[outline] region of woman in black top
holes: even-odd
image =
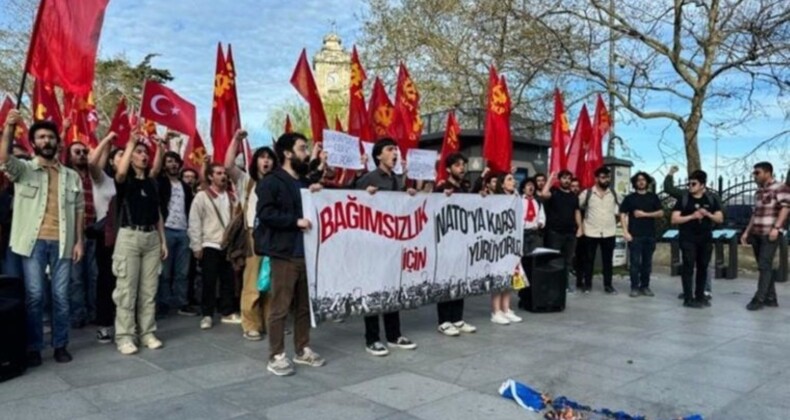
[[[155,336],[155,300],[162,260],[168,257],[162,218],[159,209],[159,200],[155,177],[161,167],[164,152],[161,142],[158,142],[156,161],[152,170],[148,170],[149,156],[146,144],[130,140],[116,169],[115,177],[117,193],[117,223],[119,227],[113,258],[113,273],[118,277],[112,300],[116,303],[115,339],[118,350],[125,355],[137,353],[137,340],[139,331],[139,343],[151,349],[158,349],[164,345]]]

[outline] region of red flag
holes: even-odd
[[[184,160],[184,167],[190,169],[194,170],[199,173],[202,169],[206,155],[206,150],[200,134],[195,130],[194,135],[190,136],[190,137],[184,152],[185,159]]]
[[[213,148],[213,163],[223,163],[230,143],[235,133],[241,126],[238,101],[235,83],[235,70],[230,45],[228,49],[228,54],[226,58],[219,43],[218,45],[214,87],[211,127],[211,136]],[[244,146],[240,152],[245,154],[246,161],[246,150]]]
[[[289,114],[288,116],[287,114],[284,128],[284,133],[289,133],[293,132],[293,129]]]
[[[335,130],[340,132],[344,132],[342,124],[338,116],[336,114],[335,121]]]
[[[589,143],[592,135],[592,127],[586,105],[584,105],[579,116],[573,135],[570,148],[567,157],[567,170],[571,171],[581,182],[582,177],[581,164],[584,159],[584,150],[589,147]]]
[[[554,98],[554,118],[552,126],[551,149],[550,173],[557,173],[562,170],[568,169],[567,160],[567,149],[570,145],[571,136],[568,119],[564,107],[561,94],[559,89],[555,89]]]
[[[308,102],[310,111],[311,129],[314,142],[321,142],[324,128],[328,128],[328,124],[321,99],[306,55],[306,50],[303,49],[291,78],[291,83],[302,97]]]
[[[489,77],[489,87],[483,150],[483,156],[487,161],[487,166],[495,173],[509,173],[512,165],[512,140],[510,130],[510,124],[511,102],[504,77],[498,77],[496,69],[491,65]]]
[[[402,156],[406,156],[407,150],[419,147],[419,141],[422,131],[423,126],[421,118],[419,114],[419,104],[420,96],[413,82],[405,65],[401,63],[399,69],[395,106],[394,112],[395,116],[394,124],[390,125],[390,132],[392,136],[398,142]]]
[[[16,129],[14,135],[14,141],[15,145],[18,145],[25,149],[28,154],[33,155],[33,149],[28,139],[28,129],[26,124],[23,122],[16,126]],[[15,107],[14,103],[10,98],[6,96],[0,108],[0,124],[5,124],[9,112]]]
[[[460,127],[453,110],[448,115],[447,124],[438,164],[436,184],[447,179],[448,175],[446,169],[445,160],[447,156],[460,150],[460,144],[459,140],[460,134]]]
[[[33,92],[32,105],[34,121],[40,121],[47,120],[55,123],[58,127],[62,127],[62,116],[60,107],[53,86],[36,80],[33,87]]]
[[[31,38],[25,70],[32,75],[40,82],[60,86],[66,91],[85,95],[92,89],[96,56],[105,10],[109,0],[82,0],[78,1],[42,0],[39,7]]]
[[[597,100],[593,124],[593,133],[592,142],[586,159],[593,170],[603,166],[603,139],[609,131],[611,127],[611,117],[602,98],[599,93]]]
[[[383,84],[377,76],[375,81],[368,108],[369,112],[371,128],[373,133],[374,139],[385,137],[388,135],[390,127],[393,121],[394,112],[394,108],[392,103],[388,96]]]
[[[158,83],[149,80],[145,83],[141,104],[140,115],[141,117],[163,125],[176,131],[189,135],[194,135],[196,128],[196,113],[195,106],[178,95],[172,90]]]
[[[80,96],[65,92],[64,98],[66,113],[71,122],[71,126],[66,133],[65,144],[67,147],[75,142],[79,142],[91,148],[95,148],[98,144],[98,140],[96,136],[95,131],[98,126],[98,116],[93,97],[93,93],[89,92],[87,96]]]
[[[120,148],[124,148],[130,139],[131,135],[131,123],[125,97],[122,97],[118,104],[110,126],[109,131],[115,132],[117,136],[113,143],[114,146]]]
[[[369,115],[366,107],[363,89],[363,85],[367,77],[359,59],[355,45],[352,51],[350,94],[348,122],[348,134],[359,137],[361,141],[373,141],[375,137],[369,120]]]

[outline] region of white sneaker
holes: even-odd
[[[163,347],[163,343],[152,334],[146,338],[142,340],[141,344],[145,346],[149,349],[155,350]]]
[[[510,322],[503,312],[496,312],[491,315],[491,322],[495,324],[502,325],[508,325],[511,323]]]
[[[136,345],[130,341],[124,341],[120,343],[118,343],[117,348],[120,353],[124,355],[132,355],[136,353],[137,353],[138,349]]]
[[[227,316],[223,316],[221,319],[221,323],[228,324],[241,324],[241,318],[239,314],[238,313],[234,313],[232,314]]]
[[[213,321],[212,317],[211,317],[206,316],[201,319],[200,323],[200,327],[202,330],[206,330],[211,329],[213,325]]]
[[[456,329],[460,332],[467,333],[475,333],[477,329],[473,326],[463,321],[458,322],[453,324]]]
[[[439,325],[438,330],[441,333],[447,336],[455,337],[460,335],[459,331],[453,324],[449,322],[446,322]]]
[[[242,333],[244,338],[250,341],[258,341],[262,340],[262,335],[259,331],[253,330]]]
[[[377,357],[383,357],[389,355],[389,350],[382,343],[377,341],[373,343],[366,346],[366,351],[370,354]]]
[[[326,361],[317,353],[313,351],[308,347],[305,347],[303,350],[301,355],[297,355],[293,358],[293,362],[299,364],[305,365],[313,367],[321,367],[325,365]]]
[[[504,315],[510,322],[515,323],[519,323],[523,321],[523,319],[515,314],[512,310],[508,310],[507,312],[504,312]]]
[[[286,356],[284,352],[280,354],[276,355],[268,362],[267,366],[267,370],[277,376],[286,376],[293,375],[294,371],[293,366],[290,360]]]

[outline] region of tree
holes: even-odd
[[[519,115],[543,121],[549,121],[552,90],[563,78],[562,72],[551,64],[559,47],[545,41],[555,33],[550,29],[534,23],[536,18],[527,12],[540,6],[539,0],[402,0],[395,2],[387,0],[368,0],[370,13],[364,18],[363,34],[360,41],[363,63],[369,75],[377,74],[393,86],[398,65],[401,61],[406,64],[421,94],[421,111],[427,113],[455,107],[480,108],[485,106],[489,66],[493,64],[501,74],[506,75],[515,111]],[[573,40],[565,39],[565,44],[573,44]]]
[[[715,131],[732,129],[761,111],[762,98],[782,98],[790,85],[790,3],[782,0],[673,0],[669,2],[638,2],[591,0],[559,0],[535,10],[527,11],[524,16],[532,18],[550,33],[549,41],[560,45],[562,53],[557,61],[579,80],[612,92],[622,108],[642,119],[664,119],[674,122],[682,130],[688,171],[701,168],[698,137],[703,125]],[[612,44],[616,65],[610,76],[606,68],[608,61],[605,55]],[[583,45],[567,43],[568,32],[586,40]],[[706,116],[704,111],[714,109],[727,116],[718,119]],[[684,112],[672,111],[684,107]]]
[[[274,107],[269,113],[266,123],[266,127],[275,139],[284,132],[284,127],[287,115],[289,117],[294,131],[301,133],[310,138],[311,136],[310,115],[308,105],[302,101],[292,100],[288,100]],[[348,103],[329,99],[324,104],[324,108],[328,121],[330,129],[334,129],[335,116],[339,117],[345,127],[347,123]]]

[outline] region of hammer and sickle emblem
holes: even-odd
[[[195,165],[201,165],[204,161],[206,156],[206,152],[205,148],[201,147],[194,150],[190,153],[189,158]]]
[[[497,84],[493,87],[491,103],[491,110],[498,114],[502,114],[505,112],[505,108],[508,98],[507,94],[501,84]]]
[[[416,88],[410,78],[407,78],[404,82],[403,89],[403,93],[407,101],[412,102],[417,101],[417,93]]]
[[[359,64],[357,63],[353,63],[351,67],[351,85],[355,87],[361,86],[362,82],[362,72]]]

